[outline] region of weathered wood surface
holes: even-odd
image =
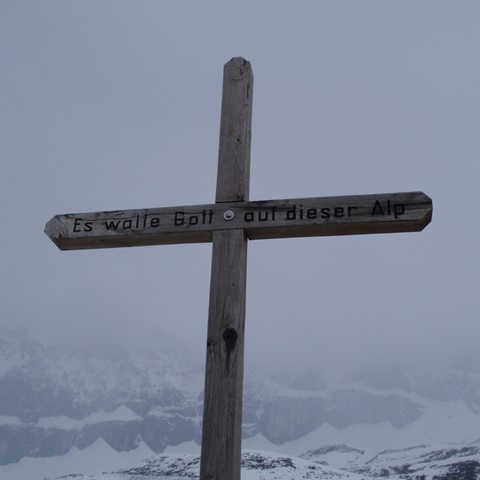
[[[212,266],[207,343],[207,349],[202,437],[200,480],[240,480],[242,421],[245,309],[246,301],[246,282],[247,240],[242,230],[214,231]]]
[[[224,67],[219,149],[216,194],[215,202],[226,202],[247,201],[249,197],[251,131],[253,90],[253,74],[250,63],[242,58],[238,57],[228,62]]]
[[[244,229],[248,239],[262,239],[313,236],[345,235],[421,231],[432,219],[432,200],[422,192],[400,193],[331,197],[323,197],[245,202],[230,202],[204,205],[59,215],[48,222],[44,231],[61,250],[190,243],[211,242],[213,231]],[[226,212],[233,212],[234,218],[228,221],[224,216]]]
[[[224,229],[234,220],[226,220],[222,214],[221,228],[213,232],[212,266],[207,341],[200,475],[200,480],[240,480],[243,388],[244,334],[246,294],[247,240],[245,232],[242,228]],[[250,151],[253,80],[250,64],[241,58],[234,58],[225,65],[224,72],[216,201],[221,208],[220,212],[225,213],[225,202],[248,201],[249,191]]]

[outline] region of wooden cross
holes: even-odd
[[[61,250],[101,248],[207,242],[213,242],[211,282],[206,357],[206,370],[200,476],[200,480],[240,480],[242,408],[247,241],[255,239],[421,231],[432,219],[432,200],[422,192],[260,201],[249,201],[249,183],[253,76],[249,62],[241,58],[234,58],[224,66],[219,155],[215,204],[60,215],[55,216],[46,224],[45,232]]]

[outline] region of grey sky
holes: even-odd
[[[400,360],[420,367],[432,361],[450,361],[478,348],[480,297],[479,227],[476,220],[478,201],[480,126],[479,2],[292,1],[200,2],[117,1],[47,2],[6,0],[0,3],[1,203],[2,208],[0,326],[20,326],[36,336],[85,348],[113,350],[152,341],[152,330],[182,338],[181,344],[203,362],[206,333],[211,245],[184,245],[61,253],[43,233],[44,224],[57,213],[201,204],[214,202],[223,65],[233,56],[242,56],[251,62],[255,78],[253,112],[251,200],[423,190],[434,200],[434,222],[420,233],[249,242],[246,357],[248,369],[316,363],[330,369],[374,361],[382,364]]]

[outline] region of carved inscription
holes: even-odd
[[[432,203],[429,197],[421,192],[393,194],[314,198],[249,202],[221,203],[197,206],[59,215],[46,224],[45,231],[61,249],[94,248],[179,243],[211,242],[213,230],[245,229],[249,239],[277,238],[372,233],[383,233],[397,231],[419,231],[429,223],[432,212]]]
[[[393,203],[389,200],[387,200],[385,205],[382,206],[381,202],[377,200],[374,205],[372,212],[372,216],[379,215],[383,216],[388,215],[394,215],[395,219],[397,219],[405,213],[405,205],[401,203]]]
[[[214,216],[213,210],[210,209],[209,211],[205,210],[202,210],[201,213],[191,214],[181,211],[175,213],[173,222],[175,226],[182,226],[186,225],[190,226],[201,225],[212,224],[213,214]]]
[[[172,213],[147,214],[137,215],[133,218],[119,219],[85,220],[80,217],[73,219],[73,233],[87,233],[93,231],[93,225],[108,232],[132,231],[158,228],[163,225],[169,225],[175,227],[191,227],[213,225],[219,214],[212,209],[204,210],[196,212],[176,211]],[[318,208],[306,207],[300,204],[293,204],[290,208],[280,212],[276,205],[267,210],[248,210],[243,215],[243,221],[247,224],[254,222],[271,222],[282,221],[286,222],[300,220],[307,221],[311,220],[322,221],[350,219],[362,208],[354,205],[324,207]],[[369,207],[363,207],[372,217],[381,216],[389,216],[397,220],[406,213],[406,205],[402,203],[393,203],[389,200],[383,203],[377,200]],[[226,219],[223,213],[221,219]]]

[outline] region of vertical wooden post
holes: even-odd
[[[200,475],[200,480],[240,480],[241,457],[243,375],[247,248],[247,240],[244,230],[218,230],[213,233],[212,267],[207,342],[207,349]],[[219,155],[216,199],[217,203],[241,201],[248,201],[249,191],[250,156],[253,77],[250,64],[242,58],[234,58],[224,66]]]

